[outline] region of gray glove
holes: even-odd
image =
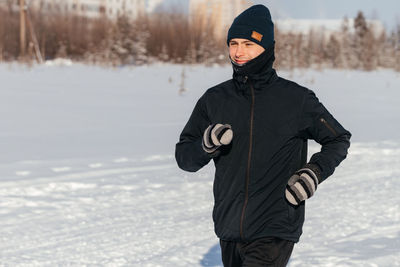
[[[228,124],[213,124],[209,126],[208,126],[203,135],[202,144],[203,150],[210,154],[214,152],[222,145],[229,145],[232,140],[233,136],[233,132],[230,125]]]
[[[311,197],[315,192],[319,183],[318,177],[319,173],[314,167],[313,170],[306,165],[305,167],[297,171],[289,180],[286,187],[285,194],[286,198],[291,204],[295,205],[299,205],[303,201]]]

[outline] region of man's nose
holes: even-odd
[[[238,57],[243,56],[244,52],[243,47],[240,45],[238,45],[236,51],[235,56]]]

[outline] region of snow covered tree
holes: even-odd
[[[285,53],[286,44],[285,39],[283,34],[278,38],[274,38],[276,39],[275,48],[275,55],[276,59],[274,64],[276,68],[285,68],[287,65],[287,53]]]
[[[146,26],[141,20],[142,24],[137,21],[132,21],[126,16],[119,16],[115,25],[112,29],[110,36],[111,42],[109,42],[109,58],[113,60],[113,61],[118,60],[114,63],[121,64],[132,64],[139,65],[143,64],[147,62],[147,49],[146,47],[149,34],[147,31]]]
[[[395,52],[396,64],[394,68],[398,71],[400,72],[400,24],[397,25],[397,30],[395,35],[395,39],[394,46]]]
[[[335,36],[333,35],[331,35],[328,43],[326,47],[326,55],[329,62],[328,62],[330,66],[334,68],[338,68],[342,67],[341,54],[341,47],[339,42]]]
[[[367,70],[371,70],[376,68],[376,54],[375,40],[374,36],[372,32],[369,28],[362,12],[360,11],[357,16],[354,22],[355,33],[354,38],[354,51],[356,55],[358,67]]]
[[[185,59],[185,63],[192,64],[198,63],[197,62],[197,51],[195,43],[192,41],[191,40],[189,47],[186,52]]]
[[[297,67],[303,68],[307,68],[310,66],[309,59],[309,52],[306,40],[307,40],[306,36],[302,35],[304,34],[299,34],[296,39],[297,39],[296,43]]]
[[[319,69],[321,68],[324,60],[324,39],[323,32],[319,31],[315,31],[311,29],[309,35],[308,48],[310,56],[310,62],[312,67],[315,67]]]
[[[353,42],[353,52],[356,56],[356,60],[354,63],[356,68],[362,68],[363,63],[363,59],[365,55],[364,53],[365,39],[368,30],[366,21],[365,20],[363,13],[360,11],[357,16],[354,22],[354,28],[355,32]]]
[[[133,47],[133,34],[131,31],[132,27],[127,17],[121,16],[117,18],[116,26],[114,26],[111,35],[110,52],[110,57],[114,59],[118,59],[118,64],[124,64],[133,63],[132,53]]]
[[[341,54],[340,54],[342,64],[345,69],[351,68],[354,63],[355,59],[355,56],[352,50],[352,45],[353,39],[352,35],[350,32],[349,18],[345,17],[342,22],[341,29],[341,33],[340,31],[339,37],[341,45]]]
[[[387,37],[385,32],[383,32],[378,39],[377,42],[379,45],[377,57],[377,66],[385,68],[393,68],[395,65],[395,52],[393,44],[393,34]]]

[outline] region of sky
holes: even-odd
[[[346,16],[349,18],[353,18],[357,16],[358,11],[362,11],[367,18],[372,19],[378,19],[382,21],[387,29],[391,30],[395,29],[395,25],[400,24],[400,0],[383,0],[379,1],[375,0],[305,0],[257,0],[252,2],[263,4],[270,8],[273,18],[280,18],[311,19],[341,19]]]
[[[396,25],[400,24],[400,0],[325,0],[252,0],[256,4],[264,4],[270,9],[273,19],[282,19],[286,18],[303,19],[342,19],[346,16],[349,18],[355,18],[360,9],[368,19],[377,19],[381,20],[389,31],[394,30]],[[187,8],[189,0],[164,0],[164,1],[175,4],[179,3],[183,8]]]

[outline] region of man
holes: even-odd
[[[269,10],[264,5],[255,5],[246,10],[235,19],[229,30],[227,41],[230,57],[233,67],[233,78],[206,91],[198,101],[188,122],[181,133],[179,142],[176,146],[176,159],[179,167],[186,171],[195,172],[213,159],[216,169],[213,191],[215,200],[213,214],[216,235],[220,238],[220,242],[224,266],[286,266],[295,243],[299,240],[304,220],[305,200],[312,196],[320,183],[333,173],[334,169],[346,157],[351,134],[341,126],[319,101],[312,91],[297,84],[279,77],[272,67],[274,60],[274,29]],[[307,139],[312,139],[322,145],[321,151],[313,155],[307,164]]]

